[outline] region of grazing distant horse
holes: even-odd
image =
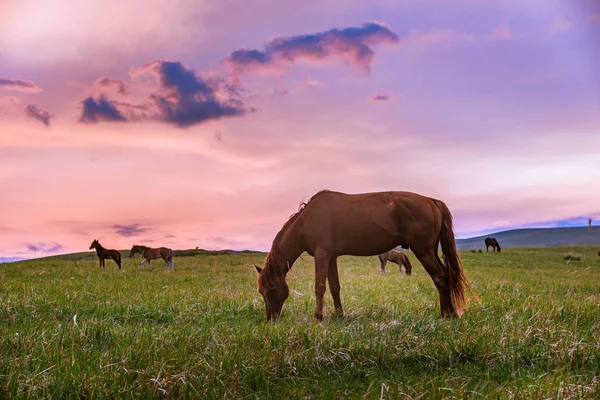
[[[442,201],[409,192],[383,192],[356,194],[347,194],[330,191],[320,191],[307,202],[301,205],[298,212],[292,215],[275,237],[263,268],[253,265],[258,273],[258,289],[264,299],[267,320],[278,318],[289,293],[286,276],[299,256],[305,251],[315,259],[315,284],[316,304],[314,316],[317,320],[323,320],[323,298],[328,280],[336,312],[343,316],[337,260],[340,255],[374,256],[401,245],[405,248],[410,248],[429,274],[438,290],[442,317],[461,316],[468,305],[464,289],[465,285],[477,299],[464,273],[457,252],[450,211]],[[440,243],[445,260],[445,266],[439,256],[437,250]]]
[[[157,248],[145,247],[147,246],[134,245],[131,250],[129,256],[130,258],[136,254],[140,254],[144,258],[141,263],[141,269],[144,270],[144,263],[147,261],[150,271],[152,268],[151,260],[162,258],[166,264],[167,270],[174,270],[174,263],[172,257],[172,249],[164,247]]]
[[[388,261],[398,264],[399,269],[399,273],[402,274],[402,266],[404,266],[406,271],[406,275],[411,275],[412,270],[412,266],[409,259],[403,252],[396,250],[390,250],[390,251],[377,255],[381,263],[380,273],[385,274],[385,266]]]
[[[95,249],[100,262],[100,267],[104,269],[105,265],[104,260],[109,258],[115,261],[121,270],[121,255],[119,251],[112,249],[107,249],[101,246],[98,240],[94,240],[89,248],[90,250]]]
[[[485,239],[486,251],[490,251],[489,250],[490,245],[493,249],[493,251],[496,251],[496,249],[499,253],[501,250],[501,248],[498,242],[495,238],[491,238],[489,237]]]

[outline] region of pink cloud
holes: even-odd
[[[600,23],[600,14],[595,14],[588,17],[589,21],[595,23]]]
[[[407,42],[411,43],[430,44],[459,41],[472,41],[476,39],[476,35],[461,32],[449,29],[443,29],[424,33],[418,32],[412,32],[407,39]]]
[[[99,79],[94,82],[93,86],[102,90],[111,89],[116,90],[118,94],[124,95],[128,94],[128,90],[127,83],[122,80],[105,77]]]
[[[494,29],[492,33],[492,37],[495,39],[509,39],[513,37],[511,31],[509,27],[505,25],[499,25],[494,28]]]
[[[309,77],[310,78],[306,78],[304,82],[306,85],[307,86],[315,88],[319,86],[320,84],[320,82],[319,81]]]
[[[554,28],[559,31],[566,31],[572,28],[573,24],[573,23],[560,17],[556,17],[554,24]]]
[[[39,93],[42,89],[38,87],[35,83],[28,81],[18,79],[0,78],[0,88],[5,88],[24,92]]]

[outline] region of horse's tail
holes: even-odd
[[[404,265],[407,266],[411,269],[412,269],[412,267],[409,257],[405,254],[403,254],[403,258],[406,264]]]
[[[465,294],[464,287],[468,288],[474,298],[479,301],[478,297],[473,291],[470,283],[464,274],[458,254],[453,229],[452,215],[445,203],[439,200],[435,200],[436,204],[440,209],[442,213],[442,223],[440,237],[440,241],[445,263],[446,270],[447,274],[446,278],[449,285],[451,301],[455,312],[460,317],[468,306],[467,300]]]

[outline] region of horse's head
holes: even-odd
[[[94,240],[91,244],[89,248],[89,250],[91,250],[97,247],[99,244],[98,240],[96,240],[98,239]]]
[[[262,269],[255,265],[254,266],[258,274],[258,289],[263,297],[265,304],[267,321],[273,318],[274,322],[277,320],[281,312],[283,304],[289,295],[289,289],[285,277],[282,273],[277,273],[274,265],[267,261],[266,265]]]
[[[135,255],[135,254],[139,252],[139,246],[135,245],[134,244],[130,251],[129,257],[131,257]]]

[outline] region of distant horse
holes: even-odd
[[[442,201],[409,192],[382,192],[358,194],[347,194],[330,191],[320,191],[306,203],[301,205],[298,212],[292,215],[276,236],[262,268],[253,265],[258,273],[258,289],[264,299],[267,320],[278,318],[289,293],[286,276],[299,256],[305,251],[315,259],[315,284],[316,304],[314,318],[323,320],[323,298],[328,280],[336,311],[340,315],[344,314],[341,302],[337,258],[342,255],[374,256],[401,245],[405,248],[410,248],[429,274],[438,290],[441,314],[444,317],[461,316],[468,305],[464,290],[465,285],[477,299],[464,273],[457,252],[450,211]],[[441,260],[437,251],[440,242],[446,265]]]
[[[496,249],[499,253],[501,250],[501,248],[498,242],[495,238],[491,238],[489,237],[485,239],[486,251],[490,251],[489,250],[490,245],[493,249],[493,251],[496,251]]]
[[[144,263],[148,261],[149,271],[152,267],[151,260],[162,258],[166,264],[167,270],[174,270],[174,263],[172,257],[172,249],[164,247],[156,248],[147,247],[147,246],[134,245],[131,250],[129,256],[130,258],[136,254],[140,254],[144,258],[141,263],[141,269],[144,270]]]
[[[403,252],[396,250],[390,250],[390,251],[377,255],[381,263],[380,269],[380,273],[385,274],[385,266],[388,261],[398,264],[399,269],[399,273],[402,274],[402,266],[404,266],[406,271],[406,275],[411,275],[412,270],[412,266],[409,259]]]
[[[119,251],[112,249],[107,249],[101,246],[98,240],[94,240],[89,248],[90,250],[95,249],[100,262],[100,267],[103,268],[105,267],[104,259],[111,259],[115,261],[121,270],[121,255]]]

